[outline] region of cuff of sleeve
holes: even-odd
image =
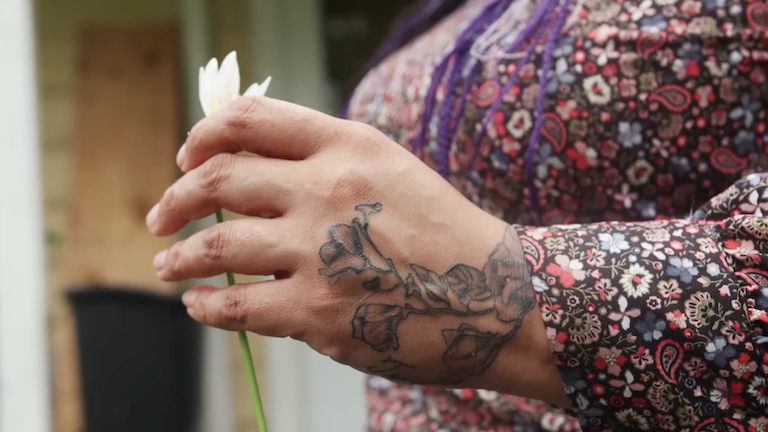
[[[600,329],[598,316],[586,310],[577,318],[578,323],[566,317],[566,308],[560,303],[562,291],[558,286],[557,278],[543,276],[548,267],[553,270],[554,263],[547,257],[543,243],[547,239],[555,239],[558,233],[544,227],[538,228],[515,226],[529,270],[550,346],[558,368],[565,391],[573,406],[565,412],[577,418],[583,432],[606,429],[606,425],[601,425],[590,422],[589,418],[604,418],[606,414],[605,409],[600,406],[600,388],[595,392],[588,383],[587,376],[593,374],[575,355],[577,343],[572,340],[569,330],[572,325],[576,325],[582,330],[576,340],[598,339]]]
[[[720,224],[679,220],[632,223],[604,223],[534,228],[516,227],[553,354],[573,410],[584,432],[620,429],[646,430],[657,428],[677,431],[687,426],[691,406],[700,405],[702,415],[717,409],[726,417],[736,412],[734,403],[725,409],[713,403],[707,391],[711,389],[747,388],[755,385],[761,354],[755,348],[754,334],[744,302],[756,304],[742,280],[747,269],[736,271],[726,261],[730,248],[761,266],[764,262],[756,240],[741,238],[748,230],[737,223],[745,218],[731,218]],[[740,410],[757,412],[765,406],[746,398]],[[750,377],[737,371],[750,367]]]

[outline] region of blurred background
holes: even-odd
[[[144,226],[144,215],[179,174],[173,158],[189,129],[202,115],[197,97],[197,69],[215,55],[221,60],[229,51],[237,50],[244,87],[271,74],[274,78],[268,95],[333,113],[365,70],[366,60],[413,0],[365,1],[333,0],[0,0],[0,198],[0,424],[1,432],[201,431],[240,432],[257,430],[235,334],[198,327],[187,318],[177,299],[186,286],[159,283],[150,264],[154,254],[175,240],[151,238]],[[250,335],[271,432],[359,431],[364,421],[363,376],[310,351],[304,345],[288,340],[269,340]],[[211,225],[212,219],[196,222],[186,234]]]

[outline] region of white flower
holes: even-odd
[[[720,273],[720,268],[718,264],[713,262],[710,262],[707,266],[707,272],[710,276],[715,277],[719,275]]]
[[[658,259],[665,260],[666,256],[663,251],[665,245],[661,243],[655,243],[653,244],[645,242],[641,242],[641,246],[643,250],[641,254],[642,258],[646,258],[652,255]]]
[[[586,96],[590,103],[597,105],[606,105],[611,99],[611,88],[605,81],[601,75],[594,75],[587,78],[583,81],[583,86]]]
[[[536,292],[545,292],[549,290],[550,288],[548,284],[543,280],[537,277],[538,276],[533,276],[531,279],[533,287]]]
[[[645,268],[638,264],[632,264],[624,273],[621,277],[619,282],[622,287],[629,297],[636,298],[644,296],[649,293],[650,284],[652,281],[652,276]]]
[[[204,114],[208,116],[240,96],[240,75],[236,52],[232,51],[223,59],[220,69],[216,58],[212,58],[205,67],[201,67],[199,73],[199,97]],[[251,85],[242,96],[264,96],[272,79],[269,76],[263,83]]]
[[[715,77],[722,77],[726,76],[727,72],[729,71],[730,65],[727,61],[719,64],[711,60],[709,60],[704,63],[711,75]]]
[[[526,110],[522,109],[514,112],[507,124],[507,128],[512,136],[518,139],[522,138],[530,129],[532,126],[531,114]]]
[[[624,250],[628,250],[630,246],[623,233],[598,233],[598,239],[600,243],[600,249],[608,252],[614,254],[620,253]]]
[[[558,413],[547,412],[542,416],[541,421],[541,426],[544,430],[549,431],[557,431],[561,430],[562,425],[565,423],[566,419],[565,415]]]
[[[747,393],[752,396],[756,400],[758,404],[763,405],[768,405],[768,383],[764,377],[755,375],[750,382],[749,387],[748,385]]]
[[[630,16],[633,21],[637,21],[644,17],[653,5],[653,2],[650,0],[645,0],[637,6]]]

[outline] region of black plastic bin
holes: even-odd
[[[76,320],[85,415],[86,432],[193,432],[196,424],[200,382],[200,326],[188,317],[179,296],[163,296],[127,289],[93,287],[69,291],[68,296],[74,310]]]

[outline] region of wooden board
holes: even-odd
[[[175,153],[180,144],[175,32],[168,29],[144,28],[117,29],[87,30],[84,35],[78,73],[79,78],[77,132],[74,148],[74,178],[71,211],[71,245],[73,253],[69,266],[74,283],[126,284],[151,287],[160,286],[150,263],[154,254],[169,244],[167,240],[154,238],[147,230],[144,222],[146,213],[178,175],[175,165]]]
[[[83,426],[73,320],[63,295],[65,289],[90,284],[142,287],[149,290],[169,292],[176,289],[175,285],[161,283],[156,278],[151,263],[154,254],[171,244],[172,239],[157,239],[147,232],[144,221],[146,213],[178,175],[174,160],[181,139],[178,94],[177,36],[174,28],[146,26],[110,27],[90,28],[81,33],[77,71],[76,137],[73,149],[73,177],[69,224],[63,254],[65,283],[51,296],[51,340],[53,348],[54,386],[54,423],[56,432],[83,432]]]

